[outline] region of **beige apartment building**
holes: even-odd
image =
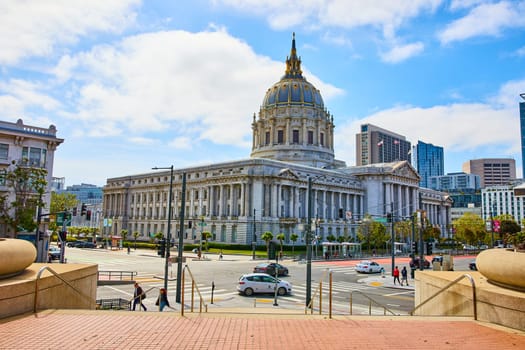
[[[479,175],[481,188],[497,185],[506,185],[516,178],[516,171],[515,160],[510,158],[483,158],[481,159],[470,160],[462,164],[462,170],[466,173]]]

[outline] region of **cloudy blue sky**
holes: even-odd
[[[290,51],[292,32],[296,33],[297,50],[302,59],[304,76],[320,90],[336,125],[335,157],[355,165],[355,135],[362,123],[371,123],[403,135],[414,144],[419,140],[445,147],[445,172],[461,171],[463,161],[486,157],[511,157],[517,160],[518,175],[522,176],[519,131],[519,94],[525,92],[525,1],[453,0],[180,0],[176,1],[154,0],[0,0],[0,114],[2,120],[14,122],[21,117],[28,124],[45,127],[54,124],[65,141],[56,151],[54,176],[65,177],[67,185],[86,183],[104,185],[107,178],[147,172],[153,167],[173,165],[177,168],[249,157],[251,149],[251,123],[253,114],[258,111],[266,90],[283,75],[286,57]]]

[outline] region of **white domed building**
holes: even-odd
[[[405,161],[347,168],[345,162],[334,159],[334,128],[333,117],[325,107],[320,91],[302,76],[301,59],[297,55],[294,36],[284,75],[280,80],[267,90],[258,114],[253,116],[253,140],[252,151],[249,159],[178,169],[174,169],[171,224],[171,234],[177,241],[179,230],[183,181],[185,186],[185,197],[183,239],[188,243],[197,243],[202,230],[212,232],[212,241],[243,244],[265,244],[260,235],[268,230],[274,234],[285,233],[285,244],[291,244],[289,236],[295,232],[299,237],[297,244],[304,244],[308,218],[315,222],[311,237],[317,242],[325,241],[327,236],[344,237],[345,241],[356,241],[357,228],[366,214],[379,219],[392,212],[395,218],[406,218],[419,209],[424,209],[431,224],[440,226],[443,236],[450,222],[450,202],[442,192],[419,188],[419,176],[414,168]],[[138,240],[150,240],[150,234],[167,232],[170,171],[166,171],[110,178],[104,188],[103,210],[102,215],[111,226],[100,227],[105,235],[119,235],[124,228],[131,234],[138,231]],[[309,212],[309,192],[311,196],[311,209]]]

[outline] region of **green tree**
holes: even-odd
[[[61,212],[75,207],[79,204],[75,194],[67,193],[60,193],[52,192],[51,195],[50,208],[50,212],[53,213]]]
[[[456,241],[463,242],[469,244],[476,244],[480,241],[484,240],[486,234],[485,227],[485,223],[482,218],[478,215],[468,212],[453,222],[453,226],[455,230],[455,237]]]
[[[5,186],[13,191],[3,193],[0,197],[0,220],[4,222],[15,234],[19,231],[34,231],[38,225],[35,216],[38,208],[45,208],[45,203],[42,198],[47,187],[47,183],[46,179],[47,173],[46,169],[29,167],[24,166],[13,161],[10,168],[4,173]]]
[[[285,238],[285,237],[284,233],[279,233],[276,237],[276,239],[278,239],[280,243],[280,250],[282,256],[283,248],[283,242]]]
[[[122,229],[121,231],[121,235],[123,239],[124,242],[127,238],[127,236],[129,232],[127,229]]]
[[[202,234],[202,239],[204,239],[205,243],[205,249],[207,252],[208,248],[208,240],[212,237],[212,233],[208,231],[203,231]]]
[[[272,232],[268,231],[267,231],[262,234],[261,239],[265,241],[266,242],[267,252],[268,260],[269,258],[269,244],[272,239],[273,239],[273,235]]]
[[[513,243],[515,242],[514,236],[521,231],[521,229],[520,225],[516,223],[513,219],[505,219],[507,220],[502,220],[500,223],[500,229],[499,231],[500,239],[504,239],[504,240],[506,244]]]
[[[136,251],[136,245],[137,237],[138,237],[140,233],[138,231],[134,231],[133,233],[134,241],[134,248]]]
[[[332,234],[331,234],[326,237],[327,241],[332,242],[336,240],[336,237]]]
[[[412,231],[412,224],[411,220],[403,220],[405,221],[401,221],[395,222],[394,227],[395,236],[396,241],[404,242],[408,242],[410,237],[411,237]]]
[[[290,235],[290,239],[292,242],[292,255],[294,255],[294,246],[299,236],[297,234],[293,233]]]

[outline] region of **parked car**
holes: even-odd
[[[360,262],[355,266],[355,271],[361,273],[377,273],[384,272],[384,268],[376,262],[372,261],[365,260]]]
[[[83,244],[87,242],[86,241],[78,240],[76,241],[68,241],[66,244],[67,247],[78,247],[78,246]]]
[[[50,246],[48,252],[48,256],[50,261],[53,260],[59,260],[60,258],[60,248],[54,246]]]
[[[268,274],[272,276],[275,276],[275,270],[277,269],[278,276],[287,276],[289,273],[288,268],[280,264],[276,263],[260,263],[254,268],[253,272],[256,273],[264,273]]]
[[[411,268],[416,269],[420,268],[420,259],[421,258],[417,257],[412,261],[410,261],[410,264],[409,264]],[[425,259],[424,260],[423,267],[427,269],[430,268],[431,265],[429,261]]]
[[[441,265],[443,262],[443,256],[435,256],[431,259],[433,260],[431,262],[433,266],[434,262],[439,262]]]
[[[96,244],[92,242],[86,241],[80,243],[76,245],[75,246],[75,247],[80,248],[96,248]]]
[[[275,288],[277,288],[277,295],[282,296],[292,293],[292,285],[288,281],[284,281],[271,276],[265,273],[255,273],[251,274],[242,275],[239,279],[237,287],[238,292],[243,294],[246,296],[250,296],[254,294],[275,293]]]
[[[469,265],[469,269],[474,271],[478,271],[477,270],[476,262],[474,261],[472,262],[470,262]]]

